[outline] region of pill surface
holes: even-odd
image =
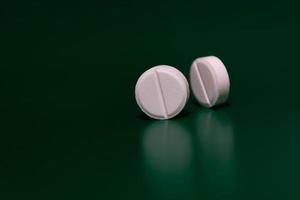
[[[209,56],[207,57],[202,57],[195,60],[192,64],[190,71],[190,79],[192,91],[195,97],[199,103],[205,107],[209,108],[224,103],[227,99],[229,94],[230,88],[230,83],[228,74],[225,66],[222,61],[218,58],[214,56]]]
[[[139,78],[136,84],[135,91],[135,97],[138,105],[144,113],[152,118],[157,119],[169,119],[174,117],[181,112],[185,105],[188,99],[189,95],[189,88],[187,80],[181,72],[175,68],[170,66],[164,65],[160,65],[152,68],[143,73]]]

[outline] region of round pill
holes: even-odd
[[[190,71],[190,78],[192,91],[195,97],[200,104],[204,106],[209,108],[224,103],[227,99],[229,94],[230,86],[229,77],[225,66],[222,61],[218,58],[214,56],[210,56],[206,57],[202,57],[195,60],[192,64]]]
[[[189,95],[189,88],[187,80],[181,72],[175,68],[170,66],[164,65],[160,65],[151,68],[142,74],[139,78],[136,84],[135,91],[135,95],[137,103],[143,112],[152,118],[157,119],[169,119],[174,117],[181,112],[185,105],[188,99]]]

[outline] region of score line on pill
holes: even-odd
[[[138,105],[145,114],[152,118],[157,119],[169,119],[174,117],[180,113],[184,107],[189,97],[189,86],[187,80],[181,72],[175,68],[167,65],[160,65],[151,68],[143,73],[139,78],[136,84],[135,91],[135,97]]]
[[[192,64],[190,71],[190,80],[192,91],[194,95],[197,100],[202,106],[210,108],[211,107],[222,104],[226,102],[228,98],[230,89],[230,83],[228,73],[225,66],[222,61],[218,58],[214,56],[210,56],[206,57],[202,57],[195,60]]]

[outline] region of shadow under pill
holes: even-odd
[[[230,106],[230,102],[228,101],[225,102],[225,103],[218,105],[216,105],[210,108],[206,108],[209,109],[216,110],[222,108],[229,107]],[[202,107],[196,99],[193,99],[192,102],[192,104],[196,106],[200,106],[201,108],[205,108],[203,107]]]
[[[190,115],[191,115],[191,111],[187,110],[183,109],[185,110],[183,110],[176,116],[170,119],[170,120],[175,119],[179,119],[187,117]],[[157,119],[153,119],[145,114],[143,113],[141,113],[137,115],[137,119],[144,121],[157,121]]]

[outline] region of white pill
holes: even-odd
[[[136,84],[135,91],[135,95],[137,103],[143,112],[152,118],[157,119],[169,119],[179,114],[184,107],[188,99],[189,95],[189,88],[188,83],[184,75],[180,71],[173,67],[165,65],[160,65],[152,68],[143,73],[139,78]]]
[[[207,56],[209,57],[204,57],[196,59],[192,64],[190,71],[190,75],[191,87],[194,95],[200,104],[206,107],[212,107],[216,105],[220,105],[226,101],[229,95],[230,87],[230,83],[228,74],[225,66],[220,59],[214,56]]]

